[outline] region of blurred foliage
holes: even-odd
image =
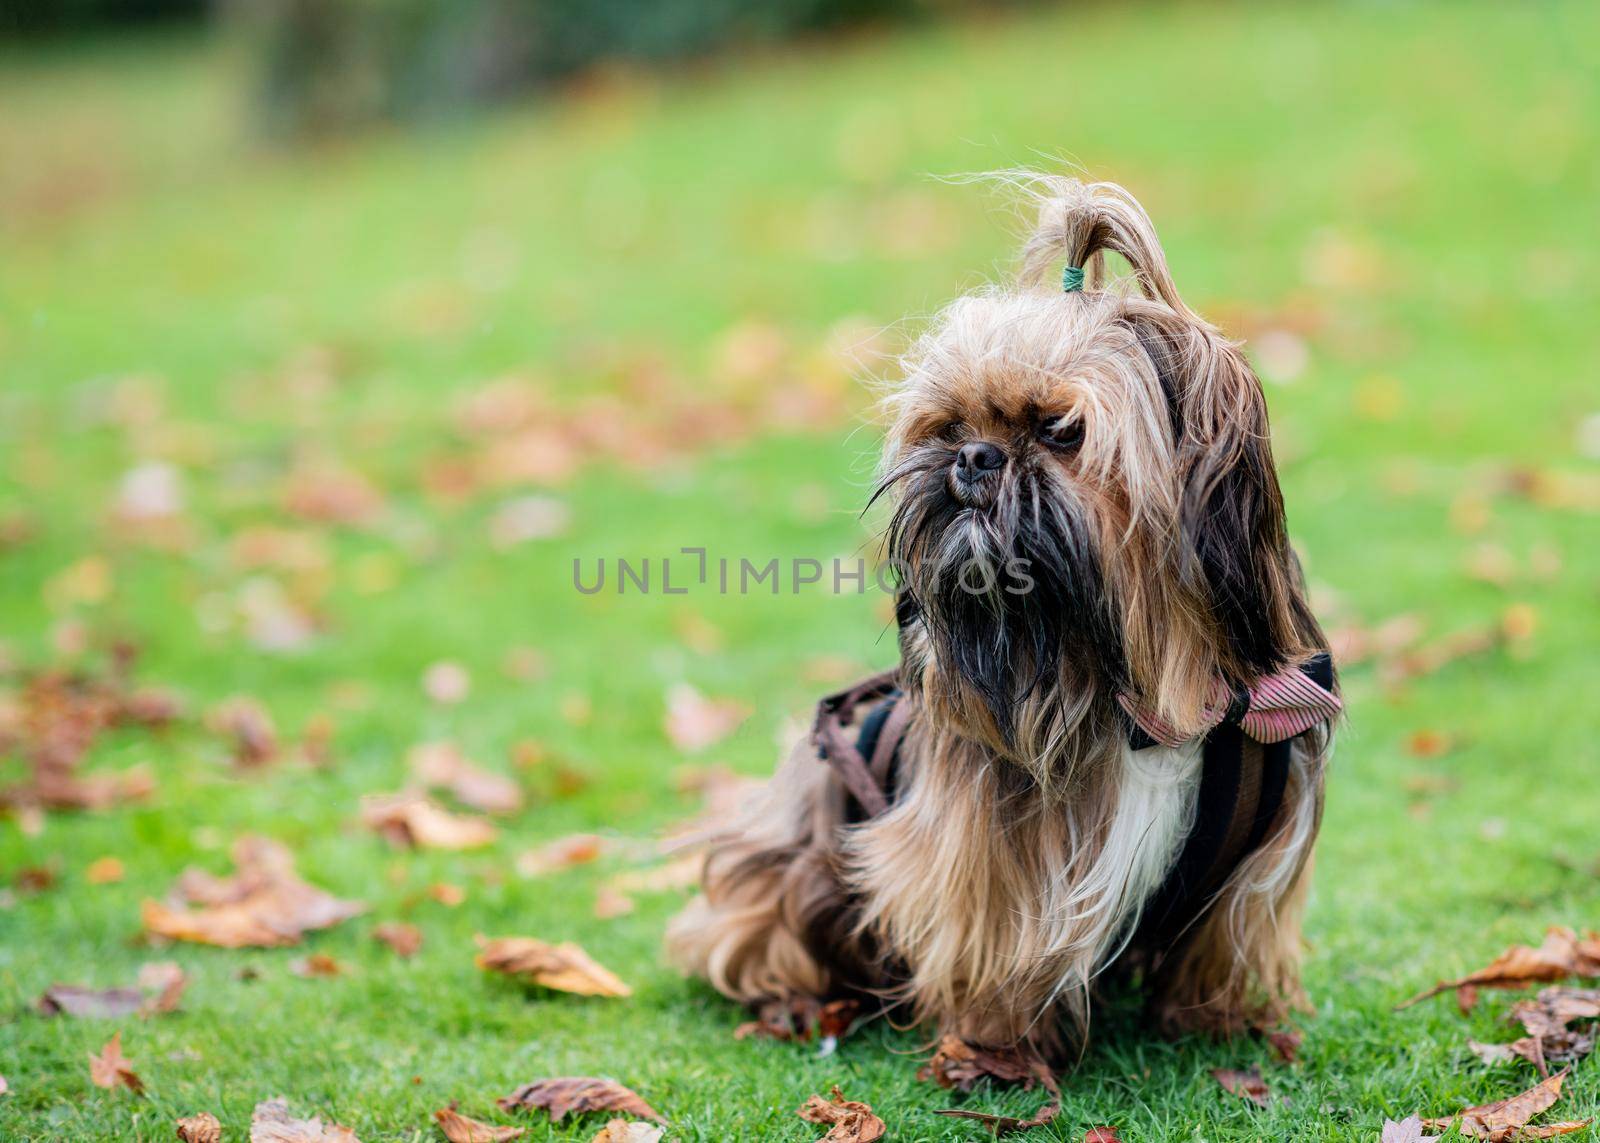
[[[681,60],[733,45],[754,45],[819,31],[920,18],[957,5],[960,0],[673,0],[664,4],[644,0],[242,0],[234,8],[256,38],[264,73],[263,110],[266,125],[274,135],[324,134],[378,118],[418,119],[447,114],[551,83],[607,62]]]
[[[0,8],[0,34],[40,35],[81,31],[85,29],[199,18],[207,8],[206,0],[7,0]]]

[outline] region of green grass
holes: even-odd
[[[1447,1111],[1528,1087],[1532,1072],[1476,1064],[1464,1040],[1509,1038],[1496,996],[1468,1019],[1443,1000],[1395,1014],[1397,999],[1559,923],[1600,925],[1600,880],[1558,861],[1595,859],[1600,551],[1593,512],[1496,493],[1496,474],[1516,465],[1594,481],[1576,431],[1596,401],[1600,84],[1584,47],[1600,37],[1594,6],[1086,7],[739,61],[681,77],[617,79],[558,102],[439,131],[292,154],[253,153],[231,129],[227,55],[188,41],[4,60],[0,89],[0,512],[32,517],[34,538],[0,552],[0,634],[17,663],[49,663],[66,621],[139,640],[141,679],[179,688],[197,711],[232,693],[258,696],[291,733],[319,710],[336,716],[336,764],[235,777],[204,730],[108,738],[93,765],[150,764],[161,784],[149,803],[94,815],[53,814],[38,837],[0,819],[0,882],[24,866],[55,865],[60,883],[0,910],[0,1139],[169,1139],[174,1117],[209,1108],[241,1140],[254,1102],[275,1095],[355,1127],[364,1141],[434,1138],[429,1112],[453,1099],[478,1116],[519,1082],[557,1073],[614,1075],[672,1117],[675,1139],[813,1139],[792,1109],[833,1082],[877,1108],[897,1139],[976,1139],[978,1130],[929,1115],[947,1096],[914,1080],[916,1036],[872,1029],[823,1061],[803,1047],[732,1040],[737,1011],[664,967],[657,950],[671,895],[609,922],[589,910],[603,867],[527,882],[509,871],[519,850],[582,828],[641,838],[693,811],[671,780],[682,759],[661,733],[663,690],[682,678],[758,712],[709,758],[757,775],[772,765],[774,732],[816,695],[802,667],[822,654],[883,666],[893,652],[873,597],[576,596],[569,584],[573,556],[655,555],[698,544],[727,555],[827,557],[856,550],[874,439],[841,407],[836,429],[719,437],[660,471],[593,471],[556,492],[574,511],[567,534],[501,552],[485,542],[496,494],[444,506],[421,491],[419,469],[454,446],[453,401],[496,375],[528,373],[571,402],[638,381],[644,360],[662,362],[673,394],[706,389],[724,330],[772,321],[806,357],[839,321],[924,314],[1010,257],[1004,222],[972,189],[925,178],[1065,157],[1135,188],[1154,214],[1187,297],[1243,333],[1302,324],[1311,364],[1293,383],[1268,385],[1294,532],[1321,595],[1366,622],[1413,611],[1437,634],[1491,621],[1513,602],[1535,608],[1539,628],[1520,652],[1471,656],[1397,690],[1354,667],[1310,908],[1306,1044],[1297,1068],[1271,1066],[1260,1043],[1161,1042],[1124,1006],[1107,1011],[1048,1139],[1112,1122],[1131,1140],[1373,1139],[1384,1116]],[[221,872],[228,838],[248,830],[289,841],[313,881],[372,903],[372,914],[308,940],[349,967],[340,979],[303,981],[286,970],[296,952],[139,947],[138,908],[192,862]],[[328,630],[303,654],[272,655],[204,622],[247,578],[226,555],[239,527],[282,520],[276,485],[296,452],[332,454],[372,476],[389,498],[376,527],[328,530],[329,573],[312,584]],[[399,854],[353,824],[360,795],[400,785],[410,744],[444,734],[495,766],[524,738],[594,779],[577,795],[540,799],[480,855]],[[574,938],[636,986],[626,1002],[531,996],[473,967],[474,933]],[[50,981],[121,985],[149,958],[171,955],[194,976],[182,1013],[148,1021],[46,1021],[30,1005]],[[168,554],[115,538],[104,518],[121,473],[150,455],[185,472],[194,542]],[[84,1058],[120,1026],[149,1097],[91,1088]],[[1207,1069],[1261,1062],[1287,1104],[1261,1112],[1218,1091]],[[445,657],[472,669],[471,698],[446,709],[421,698],[420,673]],[[63,602],[58,574],[91,554],[110,561],[110,594],[99,602]],[[403,916],[426,930],[423,953],[403,963],[368,938],[371,921]],[[329,348],[337,365],[325,397],[296,396],[290,364],[311,345]],[[143,429],[113,414],[127,377],[152,378],[164,410]],[[1483,543],[1504,548],[1520,570],[1501,588],[1468,576],[1465,561]],[[1600,1113],[1593,1061],[1574,1069],[1559,1118]],[[507,650],[525,644],[548,657],[545,680],[519,683],[499,669]],[[1405,750],[1417,730],[1448,730],[1458,745],[1433,762]],[[124,882],[90,887],[84,867],[108,853],[127,863]],[[686,616],[721,631],[714,654],[684,646]],[[468,890],[458,909],[413,899],[437,880]],[[590,1138],[598,1120],[553,1130],[534,1119],[530,1138]],[[1023,1109],[1029,1096],[981,1091],[969,1107]],[[509,253],[485,282],[477,249]],[[337,705],[352,680],[369,688],[364,705]],[[593,706],[587,723],[566,718],[577,694]]]

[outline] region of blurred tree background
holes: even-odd
[[[554,84],[602,64],[625,62],[658,63],[691,59],[735,46],[763,45],[794,37],[910,22],[957,10],[962,0],[673,0],[667,4],[636,0],[103,0],[21,0],[0,25],[36,37],[211,20],[248,39],[254,57],[259,121],[269,133],[281,136],[320,135],[383,119],[418,120],[452,114]]]

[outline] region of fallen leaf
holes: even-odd
[[[784,1041],[810,1041],[822,1009],[815,999],[801,996],[788,999],[773,999],[762,1004],[757,1013],[758,1019],[741,1024],[734,1030],[734,1039],[741,1040],[752,1037],[761,1037]]]
[[[498,836],[497,828],[485,819],[451,813],[421,794],[403,792],[393,795],[375,795],[363,799],[361,813],[363,823],[381,834],[393,844],[402,847],[459,850],[480,848],[492,844]]]
[[[830,1143],[870,1143],[883,1137],[887,1127],[866,1103],[845,1100],[839,1087],[833,1086],[830,1099],[825,1099],[819,1095],[811,1095],[797,1112],[800,1118],[808,1122],[830,1127],[822,1139]]]
[[[124,1085],[137,1095],[144,1091],[144,1084],[123,1055],[119,1030],[98,1054],[89,1053],[90,1078],[96,1086],[110,1090]]]
[[[471,676],[463,665],[452,661],[441,661],[432,665],[425,671],[422,682],[424,693],[433,701],[443,704],[458,704],[468,696],[471,686]]]
[[[463,1116],[449,1107],[434,1111],[434,1117],[446,1139],[451,1143],[499,1143],[518,1138],[527,1130],[521,1127],[492,1125]]]
[[[111,855],[94,860],[85,870],[85,878],[88,884],[99,885],[116,883],[122,881],[125,875],[125,867],[121,860]]]
[[[750,707],[732,700],[710,700],[687,684],[677,684],[668,690],[665,729],[668,739],[679,749],[691,753],[706,749],[730,735],[750,715]]]
[[[582,995],[608,997],[628,997],[633,992],[624,982],[591,958],[576,944],[568,941],[555,946],[533,938],[505,937],[480,941],[481,950],[476,959],[479,968],[527,979],[545,988]]]
[[[282,506],[288,513],[314,522],[353,525],[373,523],[383,510],[385,500],[380,490],[362,474],[335,462],[324,460],[299,462],[289,476],[282,494]]]
[[[659,1143],[663,1135],[663,1128],[654,1125],[635,1121],[613,1119],[595,1135],[591,1143]]]
[[[1286,1064],[1292,1064],[1296,1062],[1299,1049],[1303,1041],[1303,1035],[1298,1029],[1281,1029],[1266,1033],[1266,1038],[1270,1047],[1279,1060]]]
[[[221,1125],[217,1118],[209,1112],[200,1112],[193,1116],[178,1119],[175,1124],[177,1137],[182,1143],[221,1143],[222,1136]]]
[[[521,810],[523,803],[522,788],[509,777],[483,769],[473,764],[454,744],[447,742],[431,742],[418,745],[410,753],[411,768],[418,781],[426,785],[448,790],[457,801],[470,808],[492,814],[511,814]]]
[[[299,958],[290,963],[290,970],[294,975],[304,978],[313,978],[339,976],[344,972],[339,962],[327,953],[313,953]]]
[[[1549,928],[1542,944],[1536,948],[1528,946],[1514,946],[1484,968],[1454,980],[1444,981],[1396,1006],[1398,1011],[1443,992],[1468,986],[1483,988],[1518,989],[1534,983],[1555,981],[1574,976],[1600,976],[1600,936],[1591,934],[1581,939],[1570,929],[1557,926]]]
[[[1380,1143],[1437,1143],[1440,1137],[1432,1135],[1423,1136],[1423,1121],[1418,1116],[1411,1116],[1402,1121],[1385,1120],[1382,1130]]]
[[[585,833],[573,835],[555,840],[537,849],[519,854],[515,861],[515,868],[518,874],[525,877],[537,877],[575,866],[594,862],[604,854],[607,845],[606,840],[598,835]]]
[[[44,1017],[79,1017],[102,1018],[127,1017],[138,1011],[144,1001],[144,993],[135,988],[82,988],[76,985],[51,985],[38,999],[37,1010]]]
[[[634,900],[611,886],[602,886],[596,894],[592,912],[596,918],[606,920],[613,919],[632,913],[636,907]]]
[[[1455,742],[1452,736],[1442,731],[1424,729],[1413,732],[1406,741],[1406,750],[1411,756],[1421,759],[1432,759],[1440,757],[1449,752],[1454,747]]]
[[[398,955],[403,958],[410,958],[420,951],[424,940],[422,931],[415,926],[400,922],[384,922],[375,926],[372,933],[373,938],[387,945]]]
[[[1558,1031],[1546,1035],[1527,1036],[1505,1044],[1490,1044],[1468,1039],[1468,1047],[1479,1060],[1487,1064],[1505,1063],[1519,1058],[1535,1064],[1543,1074],[1548,1074],[1548,1063],[1568,1064],[1583,1058],[1592,1052],[1594,1045],[1593,1034],[1573,1031]]]
[[[466,901],[466,892],[458,886],[448,883],[439,882],[431,884],[426,891],[427,896],[447,908],[456,908]]]
[[[258,1103],[253,1111],[249,1143],[360,1143],[353,1129],[336,1124],[324,1125],[318,1116],[307,1120],[296,1119],[289,1114],[287,1103],[280,1098]]]
[[[189,979],[179,964],[169,961],[145,963],[140,969],[137,979],[138,987],[150,994],[141,1009],[142,1014],[163,1014],[176,1011]]]
[[[192,868],[179,878],[178,897],[199,908],[188,908],[147,900],[142,904],[145,930],[156,937],[227,947],[270,947],[297,944],[305,932],[329,927],[366,911],[362,902],[342,900],[301,880],[294,872],[292,855],[285,846],[262,837],[242,836],[232,848],[237,871],[233,878],[219,878]]]
[[[590,1077],[555,1077],[527,1083],[496,1102],[502,1109],[508,1111],[521,1108],[534,1108],[547,1111],[553,1120],[560,1121],[569,1113],[580,1114],[597,1111],[623,1112],[664,1124],[665,1119],[636,1093],[615,1081]]]
[[[1555,1104],[1559,1098],[1567,1072],[1563,1071],[1547,1078],[1537,1085],[1519,1094],[1488,1104],[1467,1109],[1455,1115],[1424,1119],[1423,1125],[1428,1128],[1446,1130],[1459,1121],[1459,1130],[1463,1136],[1492,1140],[1505,1140],[1513,1138],[1547,1138],[1579,1130],[1588,1124],[1552,1124],[1529,1128],[1529,1121]]]
[[[1121,1143],[1120,1136],[1116,1127],[1093,1127],[1086,1131],[1082,1143]]]
[[[1212,1069],[1211,1075],[1229,1093],[1252,1102],[1263,1108],[1269,1107],[1271,1102],[1269,1090],[1258,1069],[1252,1068],[1247,1071],[1228,1069]]]
[[[606,887],[621,893],[657,893],[692,888],[699,884],[704,858],[699,854],[691,854],[657,866],[620,873],[608,879],[605,883]]]
[[[1001,1084],[1020,1084],[1028,1091],[1038,1082],[1050,1093],[1050,1099],[1031,1117],[1025,1120],[1009,1116],[961,1110],[937,1110],[935,1114],[982,1123],[996,1136],[1027,1130],[1051,1122],[1060,1110],[1060,1092],[1053,1073],[1043,1061],[1019,1051],[995,1051],[977,1047],[953,1035],[946,1035],[941,1040],[933,1057],[916,1073],[919,1079],[932,1080],[942,1087],[968,1092],[984,1077]]]
[[[989,1077],[1003,1084],[1020,1083],[1030,1089],[1038,1078],[1035,1063],[1017,1052],[994,1052],[971,1045],[957,1036],[945,1035],[938,1045],[933,1057],[918,1070],[917,1077],[923,1080],[931,1080],[944,1088],[970,1092],[979,1080]]]
[[[112,1018],[130,1015],[138,1011],[145,1002],[145,994],[135,988],[95,989],[70,985],[52,984],[40,997],[36,1005],[39,1012],[46,1016],[64,1015],[79,1018]]]
[[[76,1018],[114,1018],[138,1013],[151,1014],[172,1012],[176,1007],[188,980],[180,967],[172,962],[159,962],[144,965],[138,976],[138,987],[95,989],[74,985],[52,984],[39,998],[35,1007],[44,1016],[63,1015]]]
[[[1584,989],[1553,987],[1541,990],[1534,999],[1518,1001],[1511,1010],[1511,1019],[1520,1023],[1531,1036],[1548,1036],[1565,1030],[1568,1023],[1575,1019],[1600,1017],[1600,989]]]
[[[259,701],[245,696],[236,696],[222,702],[209,713],[206,720],[209,728],[231,741],[234,763],[245,770],[265,766],[280,757],[280,747],[278,734],[271,715]]]

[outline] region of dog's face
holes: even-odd
[[[924,689],[968,731],[1020,760],[1039,760],[1068,735],[1098,729],[1110,707],[1101,700],[1126,691],[1179,726],[1196,720],[1216,677],[1242,682],[1301,654],[1312,634],[1288,548],[1260,387],[1240,355],[1207,324],[1158,302],[1108,293],[1072,297],[1017,292],[959,301],[908,359],[908,381],[895,398],[884,490],[897,498],[887,537],[888,553],[904,577],[906,662],[922,671]]]

